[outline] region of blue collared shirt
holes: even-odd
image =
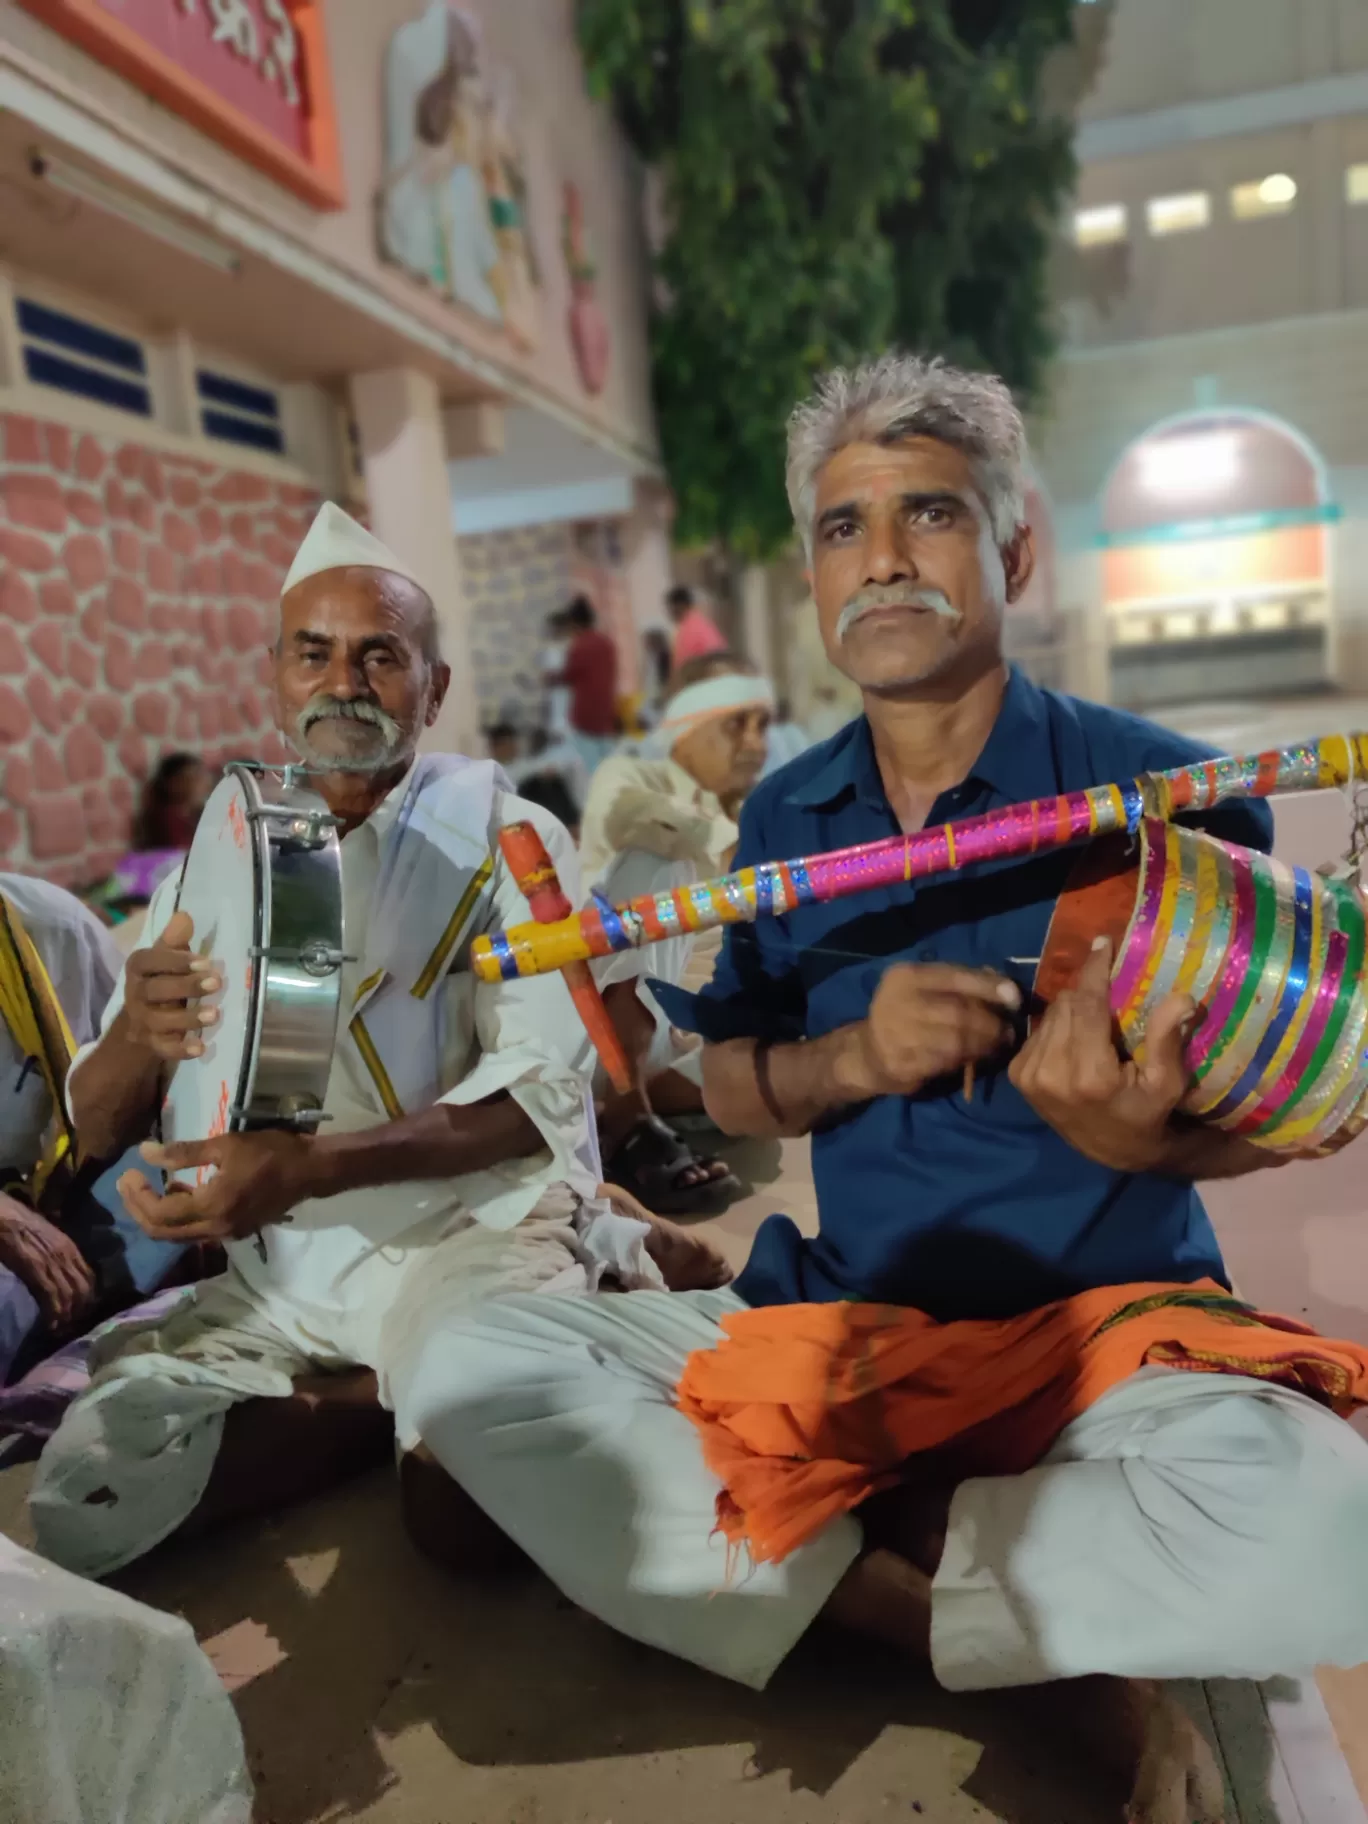
[[[836,1112],[813,1132],[811,1151],[821,1231],[807,1240],[787,1216],[773,1215],[762,1225],[737,1290],[751,1305],[860,1298],[914,1306],[939,1319],[1008,1317],[1082,1290],[1126,1282],[1227,1277],[1202,1201],[1189,1183],[1107,1170],[1077,1153],[1033,1112],[998,1063],[982,1070],[970,1101],[956,1079],[910,1097],[888,1096]],[[729,929],[711,984],[696,996],[653,983],[673,1022],[716,1042],[743,1035],[785,1041],[816,1037],[864,1017],[883,972],[894,960],[996,969],[1029,991],[1054,906],[1077,853],[1058,851],[815,905]],[[927,823],[957,820],[1016,802],[1114,782],[1210,756],[1209,749],[1123,713],[1043,691],[1013,671],[995,727],[968,778],[936,800]],[[899,829],[878,772],[868,724],[862,717],[758,785],[743,809],[735,866],[799,857],[895,836]],[[1199,819],[1214,835],[1268,852],[1273,818],[1264,804],[1234,802]]]

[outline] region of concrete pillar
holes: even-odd
[[[1058,562],[1058,610],[1063,630],[1063,688],[1072,695],[1105,705],[1110,699],[1109,640],[1102,594],[1101,551],[1095,550],[1061,553]]]
[[[1307,210],[1303,219],[1304,253],[1311,267],[1308,306],[1318,312],[1340,311],[1351,303],[1346,273],[1345,164],[1343,122],[1333,118],[1313,123],[1303,131],[1308,158],[1297,207]]]
[[[670,536],[674,506],[668,490],[659,482],[638,480],[633,487],[633,510],[620,525],[622,556],[633,634],[633,652],[623,655],[624,675],[639,665],[641,635],[648,627],[670,628],[663,601],[674,580]]]
[[[1329,527],[1330,626],[1328,664],[1330,682],[1346,692],[1361,693],[1368,689],[1368,468],[1347,465],[1331,470],[1328,480],[1331,499],[1341,507],[1344,517]]]
[[[481,753],[467,619],[447,474],[443,411],[435,380],[415,369],[393,368],[351,376],[351,394],[368,497],[371,529],[423,579],[436,605],[444,656],[452,671],[451,685],[441,717],[422,743],[427,750]]]
[[[767,677],[773,677],[773,646],[770,616],[770,576],[766,565],[752,564],[746,567],[741,576],[741,612],[744,655]]]

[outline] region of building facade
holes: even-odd
[[[650,406],[645,327],[647,282],[636,173],[607,113],[588,97],[574,36],[574,0],[539,0],[535,33],[519,8],[472,0],[185,0],[0,0],[0,855],[74,884],[100,876],[123,845],[134,794],[161,752],[188,747],[212,760],[272,752],[266,648],[282,570],[320,498],[343,501],[431,582],[455,679],[436,741],[478,751],[480,724],[536,693],[544,614],[578,588],[592,593],[633,677],[639,621],[655,619],[669,572],[668,521]]]
[[[1081,171],[1059,286],[1066,341],[1034,439],[1056,554],[1057,602],[1067,683],[1083,694],[1149,709],[1179,702],[1368,686],[1368,212],[1368,11],[1356,0],[1118,0],[1079,13],[1082,30],[1108,27],[1102,70],[1081,111],[1077,148]]]

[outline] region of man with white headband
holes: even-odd
[[[178,878],[162,885],[105,1013],[99,1038],[78,1053],[69,1076],[69,1108],[85,1150],[109,1157],[140,1141],[151,1164],[210,1169],[196,1186],[158,1192],[135,1172],[119,1185],[131,1211],[151,1236],[225,1244],[228,1272],[192,1290],[170,1314],[103,1335],[93,1348],[91,1389],[68,1410],[40,1462],[30,1504],[41,1550],[66,1568],[101,1577],[172,1535],[285,1502],[383,1454],[397,1430],[406,1499],[423,1484],[419,1435],[406,1416],[412,1347],[478,1289],[591,1290],[606,1272],[627,1285],[682,1283],[718,1283],[719,1262],[662,1223],[617,1214],[602,1197],[583,1028],[559,979],[482,988],[462,966],[472,936],[528,914],[496,843],[500,827],[523,818],[535,825],[572,896],[579,884],[569,835],[548,813],[515,797],[493,762],[415,752],[437,715],[448,685],[432,598],[397,556],[334,505],[324,505],[284,581],[279,635],[271,651],[278,721],[340,825],[346,951],[340,1028],[319,1133],[237,1132],[198,1144],[152,1143],[168,1073],[201,1057],[213,1041],[221,981],[184,912],[174,911]]]
[[[674,888],[725,870],[737,842],[736,814],[763,767],[774,700],[770,685],[723,651],[692,661],[677,672],[660,721],[635,752],[621,752],[600,763],[592,782],[581,825],[581,860],[586,880],[611,903]],[[697,1052],[681,1053],[668,1020],[642,978],[648,973],[673,984],[682,983],[693,939],[685,932],[643,956],[630,952],[602,964],[599,980],[634,1067],[635,1085],[630,1095],[607,1095],[600,1107],[599,1124],[609,1178],[663,1214],[699,1214],[724,1207],[741,1187],[723,1161],[697,1157],[669,1125],[669,1116],[702,1114]]]

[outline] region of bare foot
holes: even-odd
[[[599,1186],[599,1194],[607,1199],[619,1214],[634,1217],[648,1225],[647,1252],[660,1270],[668,1288],[673,1291],[714,1290],[722,1288],[733,1280],[733,1270],[718,1247],[704,1233],[683,1228],[649,1211],[633,1196],[618,1186],[604,1184]]]
[[[1050,1735],[1068,1741],[1130,1794],[1124,1814],[1127,1824],[1226,1824],[1224,1785],[1218,1760],[1198,1729],[1162,1683],[1096,1675],[1019,1689],[1014,1694],[1023,1711]]]
[[[1224,1783],[1219,1763],[1208,1742],[1180,1705],[1159,1686],[1152,1693],[1137,1773],[1126,1814],[1128,1824],[1225,1824],[1226,1815]]]

